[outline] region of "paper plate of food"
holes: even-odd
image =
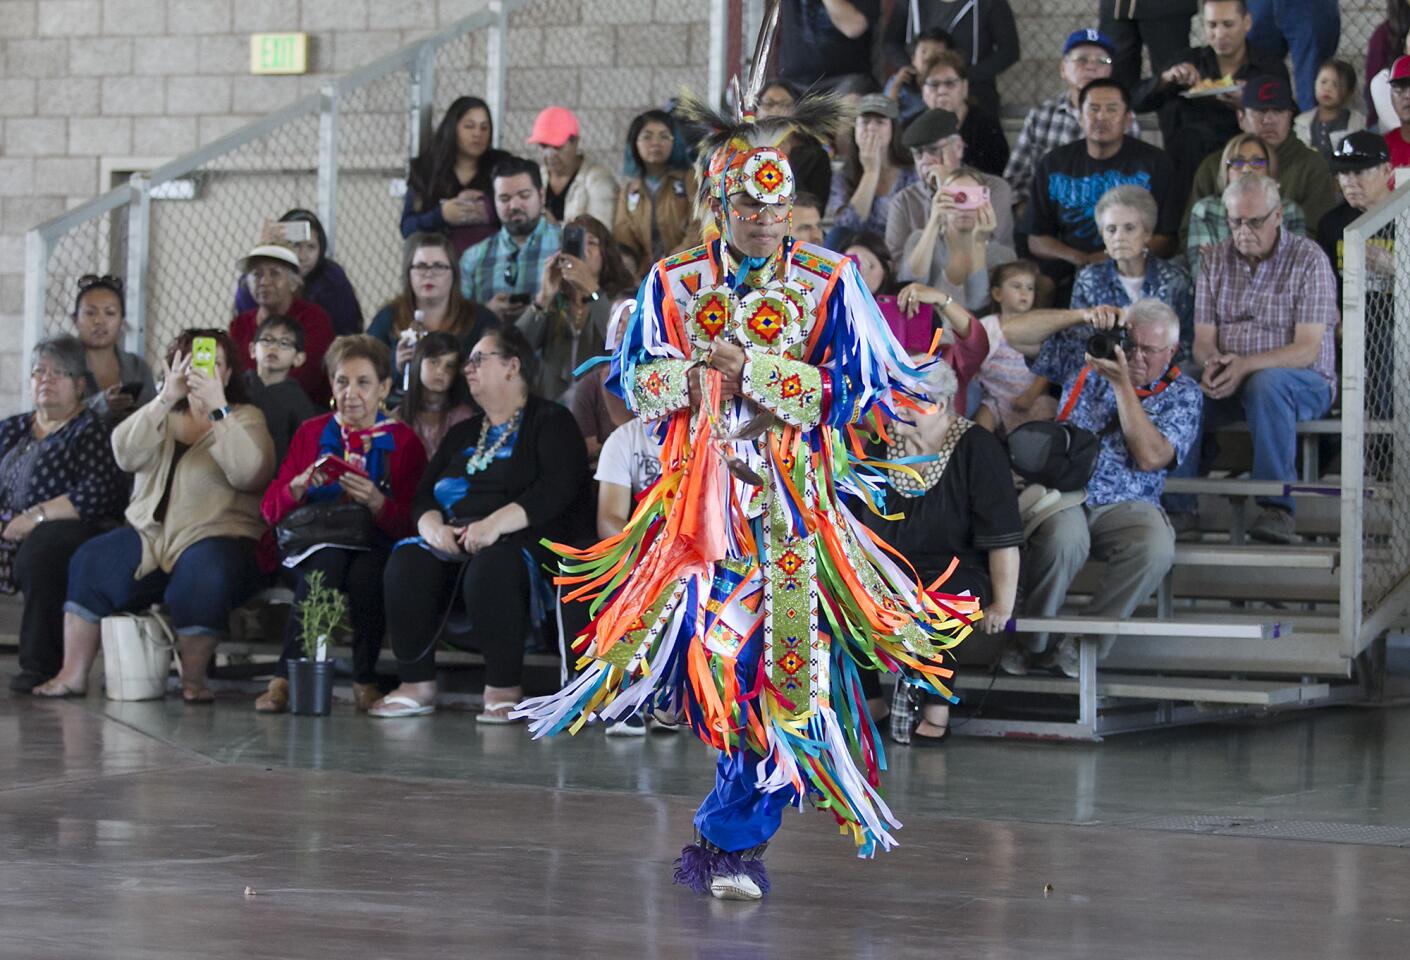
[[[1207,78],[1201,80],[1181,94],[1185,98],[1194,99],[1218,96],[1239,91],[1243,87],[1241,83],[1235,81],[1231,75],[1218,78]]]

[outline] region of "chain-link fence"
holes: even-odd
[[[504,114],[505,16],[532,0],[495,0],[489,9],[417,44],[358,70],[313,94],[32,230],[26,246],[26,349],[43,336],[72,331],[70,312],[78,278],[87,273],[110,273],[128,278],[129,348],[144,353],[155,367],[162,349],[183,327],[227,325],[232,316],[239,278],[238,261],[260,240],[262,224],[295,207],[316,211],[328,232],[331,256],[345,269],[363,308],[364,320],[400,291],[401,238],[398,229],[408,162],[447,103],[463,92],[482,94],[497,85],[501,95],[489,94],[495,114]],[[497,56],[490,55],[487,34],[498,30]]]
[[[1410,405],[1410,291],[1410,244],[1396,241],[1410,236],[1410,194],[1403,192],[1345,231],[1340,257],[1344,277],[1343,368],[1343,563],[1361,576],[1360,612],[1368,627],[1360,631],[1363,637],[1389,612],[1403,603],[1410,561],[1410,436],[1401,419]]]

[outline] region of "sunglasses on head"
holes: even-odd
[[[77,283],[78,290],[82,292],[96,286],[108,287],[121,294],[124,288],[124,280],[120,277],[109,275],[86,274],[78,278]]]

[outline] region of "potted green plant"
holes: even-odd
[[[288,662],[288,674],[291,712],[296,715],[325,716],[331,712],[334,665],[328,654],[329,647],[349,632],[348,598],[342,591],[326,586],[323,571],[314,571],[307,577],[308,593],[296,610],[300,625],[300,635],[305,657]]]

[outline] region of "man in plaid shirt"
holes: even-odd
[[[1263,175],[1247,175],[1230,184],[1223,195],[1232,236],[1206,257],[1196,291],[1194,358],[1204,367],[1201,386],[1207,398],[1206,428],[1241,419],[1248,423],[1254,449],[1253,479],[1296,482],[1296,422],[1322,417],[1330,407],[1336,388],[1334,331],[1338,320],[1335,276],[1327,257],[1314,241],[1288,233],[1282,222],[1282,205],[1277,182]],[[1261,512],[1248,534],[1256,539],[1280,543],[1296,543],[1291,497],[1260,498]]]
[[[462,295],[469,301],[482,303],[505,322],[514,322],[538,292],[545,266],[560,250],[561,230],[545,216],[542,177],[538,163],[512,156],[495,165],[492,180],[496,210],[503,226],[499,231],[465,251],[460,262]]]
[[[1029,111],[1016,144],[1011,153],[1002,177],[1011,185],[1018,212],[1028,201],[1036,165],[1043,156],[1055,148],[1079,139],[1083,136],[1078,99],[1081,89],[1090,81],[1111,76],[1114,44],[1105,34],[1093,29],[1082,29],[1072,33],[1065,42],[1059,70],[1067,89]],[[1128,135],[1139,136],[1139,126],[1133,114]]]

